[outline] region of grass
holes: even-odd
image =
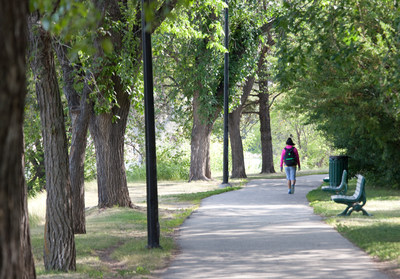
[[[174,239],[176,230],[200,203],[206,197],[238,189],[245,180],[232,180],[233,187],[219,188],[219,183],[215,181],[189,183],[185,182],[159,182],[159,206],[160,242],[162,249],[147,249],[147,215],[145,205],[146,188],[145,183],[132,183],[128,185],[132,200],[136,206],[134,209],[116,207],[108,209],[99,209],[95,206],[97,202],[97,187],[95,181],[85,184],[85,198],[87,207],[86,214],[86,227],[87,233],[82,235],[75,235],[77,272],[62,273],[58,272],[49,272],[44,269],[43,255],[45,203],[46,195],[41,194],[28,201],[29,211],[36,213],[30,215],[31,235],[32,248],[35,260],[36,271],[39,278],[79,278],[83,279],[96,278],[151,278],[151,274],[155,271],[164,268],[173,254],[177,249]]]
[[[165,202],[166,201],[170,199],[175,200],[179,202],[192,202],[198,204],[200,203],[202,199],[206,198],[212,195],[219,194],[230,191],[240,189],[240,187],[229,187],[227,188],[205,192],[190,193],[175,195],[168,195],[164,197]]]
[[[376,187],[369,185],[367,180],[366,186],[367,202],[364,207],[373,217],[363,216],[361,212],[353,212],[351,216],[343,217],[335,216],[344,210],[345,205],[336,203],[330,200],[331,194],[323,191],[319,188],[308,193],[307,197],[315,213],[325,217],[327,223],[333,226],[344,236],[372,256],[377,258],[382,261],[389,261],[394,262],[398,270],[400,267],[400,191],[392,189],[387,189]],[[354,191],[356,186],[356,179],[349,180],[349,189],[347,195],[351,195]]]

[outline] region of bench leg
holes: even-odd
[[[354,210],[358,212],[361,211],[362,211],[364,216],[372,216],[374,215],[370,214],[364,209],[356,205],[357,206],[348,206],[343,212],[336,216],[350,216]]]
[[[373,215],[368,213],[367,211],[362,208],[361,207],[361,211],[363,212],[363,215],[368,216],[373,216]]]
[[[350,214],[348,214],[348,210],[349,210],[351,206],[347,206],[347,208],[341,213],[336,216],[346,216],[351,214],[351,211]]]
[[[352,209],[346,214],[346,216],[350,216],[351,214],[354,210],[354,208],[350,208]]]

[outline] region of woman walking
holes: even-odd
[[[285,165],[285,169],[288,187],[288,194],[294,194],[296,181],[296,173],[297,165],[300,171],[300,168],[301,170],[299,157],[297,149],[293,146],[295,145],[290,137],[289,137],[287,141],[286,142],[286,147],[282,150],[280,166],[281,173],[283,170],[283,165]]]

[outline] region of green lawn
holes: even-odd
[[[91,182],[86,185],[86,204],[90,206],[86,213],[86,235],[75,235],[77,272],[62,273],[58,272],[48,272],[44,270],[43,255],[44,233],[45,194],[41,194],[28,201],[30,211],[35,213],[30,215],[32,248],[34,254],[36,270],[38,278],[72,278],[77,279],[102,278],[148,278],[153,271],[164,268],[177,248],[174,239],[174,232],[200,203],[201,199],[217,194],[238,189],[243,182],[237,179],[230,188],[219,189],[219,183],[215,181],[194,183],[180,182],[172,182],[160,183],[161,194],[159,196],[159,219],[161,231],[160,244],[163,249],[147,249],[147,215],[144,201],[145,187],[142,183],[130,184],[128,189],[136,194],[132,199],[137,206],[133,209],[116,207],[108,209],[99,209],[92,204],[95,203],[96,189]]]
[[[337,217],[336,215],[342,212],[346,206],[342,204],[338,204],[330,200],[331,193],[323,192],[320,187],[308,193],[307,197],[311,205],[314,209],[314,212],[322,216],[326,217],[326,222],[333,226],[344,236],[372,256],[384,261],[390,261],[396,263],[398,269],[400,266],[400,190],[379,188],[368,184],[367,180],[366,185],[367,202],[364,208],[369,213],[374,215],[371,217],[363,216],[361,212],[353,212],[351,216],[343,217]],[[349,189],[346,195],[352,195],[356,186],[356,179],[349,180]]]

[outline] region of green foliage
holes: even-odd
[[[281,35],[277,44],[278,62],[276,66],[276,80],[280,82],[282,89],[288,92],[287,107],[306,114],[309,122],[314,124],[336,148],[342,149],[351,157],[350,166],[353,172],[362,172],[369,179],[374,179],[391,187],[400,187],[400,176],[392,160],[400,154],[400,150],[396,149],[400,142],[400,138],[396,132],[400,129],[398,96],[399,86],[398,82],[400,50],[398,40],[399,20],[399,10],[394,7],[394,1],[342,1],[338,3],[331,1],[316,2],[310,1],[299,5],[288,5],[277,21],[277,29]]]
[[[136,166],[130,166],[127,170],[127,181],[129,182],[142,181],[146,180],[146,166],[144,165],[138,165]]]
[[[229,30],[230,31],[229,38],[230,38],[229,45],[229,71],[230,93],[232,95],[241,93],[241,86],[246,78],[252,74],[254,74],[259,44],[259,37],[262,33],[260,28],[262,24],[261,18],[263,14],[260,12],[259,3],[255,1],[231,1],[229,5],[229,19],[230,23]]]
[[[333,149],[320,132],[316,130],[316,125],[310,124],[305,120],[303,115],[298,113],[294,114],[287,112],[281,111],[281,106],[277,104],[271,111],[271,124],[273,148],[273,153],[275,166],[279,167],[282,150],[288,137],[291,136],[295,142],[300,155],[301,165],[303,169],[310,169],[328,167],[329,155],[332,155]],[[261,154],[260,131],[260,127],[259,122],[255,119],[250,119],[247,121],[242,121],[242,133],[244,150],[253,154]]]
[[[160,163],[157,165],[157,169],[159,176],[160,180],[188,180],[189,176],[189,172],[188,171],[190,167],[190,154],[182,150],[177,152],[171,147],[171,149],[165,149],[158,153],[158,159]]]
[[[79,50],[85,50],[93,53],[94,50],[92,36],[99,20],[99,14],[93,6],[93,2],[89,1],[63,0],[58,1],[46,0],[30,0],[30,11],[37,11],[40,15],[43,28],[59,38],[68,43],[76,42],[71,44],[72,52],[75,56]],[[76,40],[78,36],[81,40]]]
[[[224,54],[226,50],[224,46],[224,15],[225,1],[217,1],[196,2],[189,8],[181,7],[173,11],[173,19],[166,20],[153,37],[154,47],[155,71],[157,79],[156,84],[163,83],[162,87],[158,85],[162,91],[166,92],[174,102],[175,110],[173,114],[185,127],[190,127],[188,123],[191,119],[186,116],[191,109],[191,101],[194,95],[198,94],[200,113],[205,121],[209,121],[214,118],[215,111],[222,106],[223,71],[224,67]],[[260,33],[260,27],[265,19],[259,8],[260,4],[256,1],[229,1],[229,59],[230,63],[229,70],[231,107],[236,106],[240,98],[242,86],[245,78],[254,72]]]
[[[25,156],[25,176],[27,183],[29,196],[34,196],[45,188],[46,181],[45,178],[44,155],[41,128],[40,113],[39,108],[36,100],[36,96],[32,79],[31,72],[28,72],[28,78],[29,82],[28,91],[25,102],[24,130]]]
[[[219,102],[215,98],[216,89],[218,85],[221,74],[221,67],[223,59],[222,51],[223,45],[223,33],[221,25],[223,1],[212,1],[214,5],[209,1],[202,3],[195,3],[189,8],[181,7],[173,12],[174,20],[167,19],[153,37],[154,47],[154,57],[155,61],[154,65],[155,75],[161,80],[168,80],[168,84],[172,86],[170,89],[172,96],[178,96],[178,102],[184,96],[184,103],[178,104],[177,108],[185,110],[188,105],[195,91],[200,90],[202,96],[208,100],[203,108],[205,114],[212,113],[214,105]]]
[[[190,155],[187,150],[182,150],[176,149],[176,146],[160,146],[157,150],[157,176],[159,180],[188,180],[188,176],[190,164]],[[146,167],[145,163],[140,165],[132,165],[127,171],[127,178],[129,182],[137,181],[141,181],[146,180]]]
[[[88,140],[85,154],[84,173],[84,177],[85,181],[90,181],[95,180],[97,176],[96,165],[96,157],[94,143],[90,136],[89,136]]]

